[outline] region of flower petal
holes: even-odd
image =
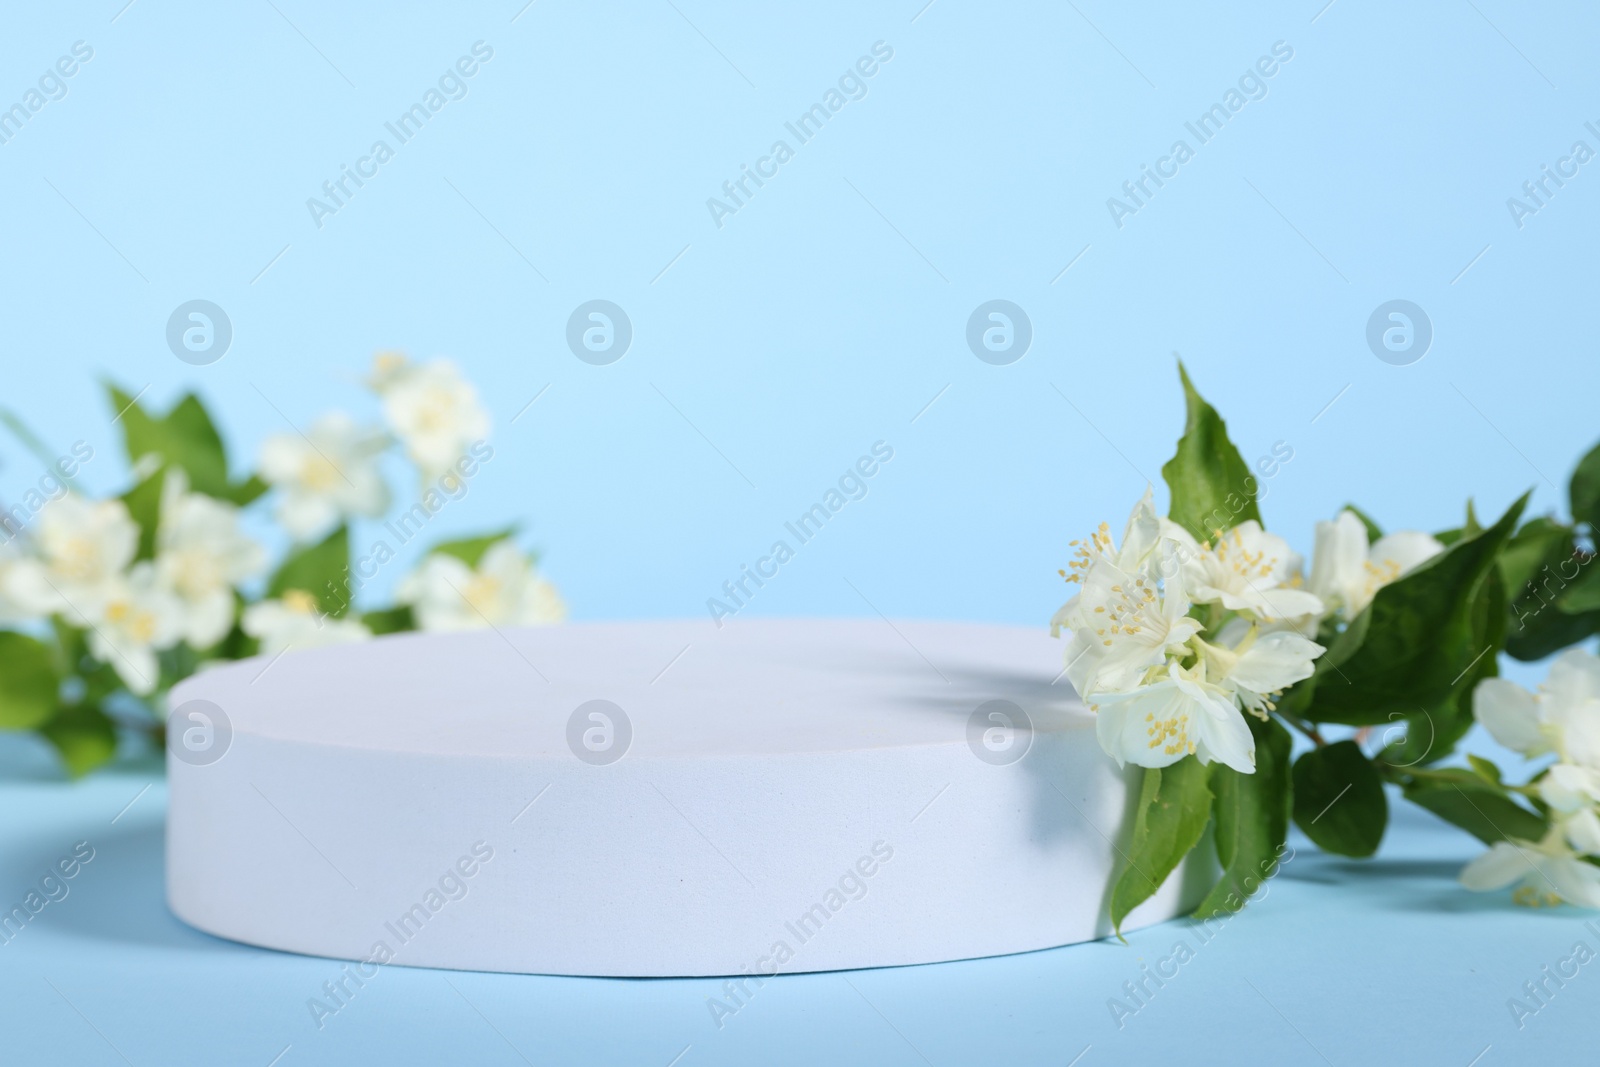
[[[1292,684],[1313,674],[1313,660],[1325,651],[1324,647],[1296,632],[1278,631],[1261,635],[1239,658],[1228,678],[1239,686],[1257,693],[1267,693],[1288,688]]]
[[[1548,750],[1548,741],[1541,724],[1537,700],[1531,692],[1503,678],[1488,678],[1480,681],[1473,692],[1473,715],[1501,745],[1527,755],[1532,755]]]
[[[1255,609],[1266,619],[1284,619],[1323,614],[1325,607],[1323,600],[1309,591],[1279,586],[1260,590],[1258,598],[1260,606]]]
[[[1568,842],[1578,851],[1591,855],[1600,856],[1600,819],[1592,808],[1585,808],[1563,822],[1563,828]]]
[[[1600,908],[1600,869],[1580,859],[1565,857],[1548,857],[1538,864],[1541,872],[1558,895],[1567,902],[1589,908]],[[1543,888],[1534,882],[1535,888]]]
[[[1367,558],[1368,540],[1365,526],[1353,512],[1345,509],[1331,522],[1322,521],[1316,524],[1313,564],[1308,582],[1309,589],[1327,601],[1344,603],[1347,607],[1353,594],[1365,584],[1364,568]]]
[[[1444,545],[1428,533],[1412,530],[1404,530],[1391,533],[1373,543],[1369,551],[1369,560],[1381,570],[1387,570],[1390,565],[1397,567],[1399,575],[1404,575],[1445,550]]]
[[[1153,502],[1153,488],[1147,484],[1144,495],[1134,508],[1126,525],[1118,559],[1124,567],[1137,567],[1156,546],[1161,534],[1161,520],[1155,513]]]
[[[1580,649],[1570,649],[1555,660],[1543,685],[1541,701],[1547,722],[1559,739],[1563,759],[1600,769],[1600,658]]]
[[[1590,700],[1600,699],[1600,657],[1581,649],[1573,648],[1566,651],[1556,658],[1552,664],[1545,682],[1541,688],[1559,704],[1581,704]]]
[[[1533,872],[1532,860],[1523,850],[1508,842],[1497,842],[1486,852],[1475,858],[1460,872],[1459,880],[1468,890],[1481,891],[1495,890],[1507,886]]]
[[[1146,767],[1166,767],[1188,755],[1186,735],[1167,736],[1152,725],[1173,722],[1181,724],[1191,721],[1187,697],[1171,682],[1166,680],[1126,693],[1097,695],[1097,737],[1103,749],[1115,758],[1119,765],[1130,763]]]
[[[1219,762],[1241,773],[1252,774],[1255,770],[1255,741],[1242,713],[1231,701],[1221,697],[1216,687],[1204,687],[1187,680],[1179,680],[1178,685],[1188,699],[1188,734],[1195,747],[1195,754],[1202,764]]]

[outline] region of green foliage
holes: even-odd
[[[1600,629],[1600,567],[1594,567],[1594,555],[1578,550],[1574,529],[1545,516],[1528,521],[1511,540],[1498,563],[1509,597],[1506,651],[1515,658],[1526,661],[1537,660],[1578,642]]]
[[[0,631],[0,729],[33,729],[47,721],[55,711],[59,682],[51,649],[41,641],[20,633]]]
[[[1499,785],[1503,779],[1499,769],[1493,762],[1468,752],[1466,758],[1471,769],[1481,777],[1492,784]]]
[[[1289,766],[1291,739],[1288,730],[1278,721],[1261,722],[1251,717],[1248,721],[1256,742],[1256,773],[1245,775],[1217,762],[1210,766],[1210,788],[1213,795],[1214,837],[1218,857],[1223,869],[1222,876],[1194,912],[1200,918],[1240,909],[1258,888],[1286,840],[1290,814],[1291,788]]]
[[[270,487],[266,482],[257,475],[251,474],[244,481],[231,485],[227,498],[237,505],[242,506],[248,505],[266,493]]]
[[[73,705],[60,708],[56,715],[41,728],[40,732],[58,751],[70,775],[80,777],[111,759],[115,753],[117,741],[115,727],[111,720],[99,707],[92,705]]]
[[[195,541],[182,547],[161,543],[163,498],[180,480],[187,491],[244,508],[272,488],[255,472],[233,477],[222,432],[197,395],[185,394],[165,410],[155,410],[138,395],[107,380],[102,385],[128,461],[129,474],[113,499],[120,501],[137,532],[132,565],[103,576],[81,567],[85,580],[102,584],[80,598],[89,615],[41,604],[13,630],[0,629],[0,730],[31,730],[51,742],[69,774],[82,775],[115,756],[120,740],[141,735],[151,744],[161,745],[171,686],[215,662],[258,656],[264,642],[277,647],[293,636],[264,631],[259,638],[245,632],[244,619],[263,597],[290,597],[296,610],[314,604],[317,612],[336,618],[352,613],[351,531],[342,525],[314,544],[295,544],[258,587],[256,575],[240,573],[233,561],[253,552],[229,509],[217,510],[214,530],[194,530]],[[7,431],[66,483],[67,472],[91,457],[74,444],[70,465],[10,410],[0,406],[0,434]],[[226,589],[233,600],[227,628],[205,628],[206,648],[191,645],[196,597]],[[19,543],[22,555],[43,568],[50,584],[78,579],[68,574],[80,549],[46,554],[26,535]],[[489,535],[449,541],[432,549],[475,567],[492,545],[512,537],[513,527]],[[359,613],[368,630],[379,635],[417,628],[410,606],[381,606]],[[153,653],[159,673],[135,694],[116,670]],[[82,532],[90,537],[128,537],[126,525],[114,508],[95,517],[117,527]],[[27,504],[31,514],[56,504],[42,488]],[[390,435],[374,431],[369,436],[375,452],[397,443]],[[121,591],[152,588],[159,595],[126,603]],[[112,616],[111,610],[157,613],[155,626],[125,614]],[[415,369],[401,357],[385,365],[396,376]],[[271,612],[258,615],[263,627],[275,625]],[[113,637],[130,648],[107,647]],[[207,558],[215,551],[234,558]]]
[[[1466,682],[1477,663],[1494,654],[1497,628],[1504,623],[1485,607],[1504,600],[1495,573],[1498,557],[1527,501],[1524,495],[1492,526],[1462,539],[1410,573],[1379,589],[1373,600],[1316,663],[1314,676],[1298,685],[1293,707],[1311,721],[1365,725],[1382,724],[1446,702]]]
[[[1593,561],[1593,557],[1584,557],[1584,569],[1580,571],[1578,576],[1556,601],[1556,605],[1562,613],[1592,616],[1600,607],[1600,568],[1586,566]]]
[[[1469,755],[1469,768],[1437,768],[1472,727],[1472,692],[1482,680],[1497,675],[1500,651],[1528,659],[1544,657],[1600,632],[1600,567],[1588,568],[1596,556],[1582,547],[1600,526],[1600,452],[1599,445],[1579,463],[1571,482],[1572,525],[1541,517],[1517,527],[1528,500],[1526,494],[1486,527],[1469,500],[1465,522],[1438,535],[1446,550],[1377,590],[1370,604],[1347,624],[1331,616],[1320,621],[1316,639],[1327,648],[1308,678],[1279,696],[1273,720],[1249,722],[1256,739],[1256,773],[1245,776],[1220,765],[1211,767],[1204,787],[1171,781],[1174,769],[1147,771],[1133,819],[1134,854],[1113,888],[1113,917],[1118,923],[1151,892],[1201,835],[1195,820],[1209,812],[1224,875],[1195,912],[1202,917],[1242,906],[1281,850],[1290,816],[1321,849],[1353,857],[1372,856],[1381,843],[1389,815],[1385,783],[1399,784],[1406,797],[1485,841],[1543,839],[1549,816],[1533,786],[1508,786],[1492,763]],[[1218,414],[1201,398],[1180,364],[1187,418],[1175,457],[1161,469],[1171,492],[1171,518],[1203,542],[1248,519],[1259,519],[1253,481]],[[1326,743],[1314,727],[1319,723],[1390,727],[1382,753],[1370,759],[1355,739]],[[1295,725],[1317,743],[1290,768],[1287,724]],[[1233,614],[1211,603],[1192,612],[1214,634]],[[1377,520],[1349,504],[1372,543],[1383,535]]]
[[[349,608],[348,592],[346,584],[349,573],[349,536],[347,526],[341,525],[320,542],[299,547],[290,553],[269,580],[267,592],[269,596],[279,597],[289,590],[299,590],[311,595],[323,612],[332,617],[342,617]]]
[[[1473,769],[1447,768],[1414,773],[1404,786],[1404,795],[1409,799],[1488,844],[1504,840],[1540,842],[1549,828],[1544,816],[1517,803],[1499,783],[1497,768],[1492,779],[1475,764]]]
[[[222,660],[233,660],[246,658],[259,654],[259,640],[246,634],[237,620],[229,632],[215,648],[209,651],[209,655]],[[246,605],[241,597],[236,596],[237,609],[241,613]]]
[[[1405,737],[1384,752],[1385,761],[1403,767],[1431,764],[1449,756],[1473,725],[1472,695],[1479,681],[1499,674],[1497,652],[1504,644],[1507,617],[1504,602],[1504,583],[1498,570],[1488,574],[1482,593],[1473,600],[1472,643],[1478,649],[1477,658],[1461,675],[1449,695],[1428,708],[1419,707],[1417,713],[1403,717],[1406,724]]]
[[[154,559],[159,528],[162,487],[166,472],[164,468],[154,472],[126,491],[121,498],[131,517],[139,528],[139,539],[136,560]]]
[[[1186,426],[1173,457],[1161,470],[1171,494],[1169,517],[1202,542],[1211,540],[1218,529],[1226,529],[1251,519],[1261,520],[1255,496],[1256,480],[1228,437],[1223,419],[1197,392],[1180,361],[1179,370],[1186,401]]]
[[[512,536],[516,530],[514,526],[495,533],[475,537],[444,542],[431,547],[430,553],[447,555],[460,559],[469,567],[475,568],[487,550],[494,545]]]
[[[412,630],[416,628],[412,610],[409,605],[401,605],[393,608],[364,612],[360,619],[374,635],[381,635]]]
[[[1387,825],[1388,809],[1382,775],[1352,739],[1308,750],[1293,767],[1294,820],[1297,826],[1323,850],[1352,857],[1368,857],[1377,850]]]
[[[236,485],[229,482],[227,457],[222,439],[209,415],[196,395],[187,393],[163,416],[152,415],[139,404],[137,398],[111,383],[105,383],[110,402],[122,431],[124,446],[130,464],[136,464],[144,457],[154,455],[162,467],[173,466],[186,471],[192,490],[240,504],[249,503],[265,491],[266,485],[254,476]]]
[[[1191,755],[1163,769],[1144,769],[1140,794],[1134,809],[1134,826],[1124,855],[1125,863],[1112,889],[1111,919],[1117,929],[1130,912],[1155,892],[1200,839],[1209,818],[1211,797],[1207,782],[1207,770]]]
[[[1571,513],[1575,522],[1586,524],[1592,532],[1600,529],[1600,444],[1597,445],[1581,458],[1574,470],[1569,483],[1569,500]]]

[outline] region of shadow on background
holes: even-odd
[[[152,804],[142,813],[137,805],[115,823],[96,829],[82,826],[33,837],[6,856],[3,907],[9,911],[80,841],[88,841],[94,850],[93,858],[68,881],[68,895],[47,905],[18,936],[26,939],[36,924],[65,935],[106,942],[168,948],[187,952],[242,953],[251,949],[200,932],[179,921],[167,907],[165,888],[164,810]]]

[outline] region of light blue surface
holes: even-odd
[[[212,938],[180,923],[164,906],[161,845],[164,788],[151,767],[128,766],[76,786],[36,779],[26,753],[12,743],[3,749],[11,779],[1,784],[0,891],[8,905],[78,841],[90,841],[96,856],[18,937],[0,947],[0,1038],[7,1063],[138,1064],[266,1064],[287,1048],[280,1064],[411,1063],[574,1063],[707,1064],[1060,1064],[1184,1063],[1407,1063],[1464,1066],[1490,1046],[1480,1065],[1589,1061],[1600,992],[1599,964],[1584,966],[1519,1030],[1507,1002],[1583,943],[1600,952],[1600,939],[1573,908],[1537,912],[1509,905],[1506,894],[1475,896],[1453,882],[1476,843],[1414,808],[1404,808],[1376,860],[1362,863],[1323,856],[1303,842],[1248,909],[1207,936],[1186,921],[1164,924],[1112,941],[955,964],[781,977],[769,982],[718,1028],[706,1000],[724,996],[721,981],[572,979],[385,968],[318,1030],[306,1002],[340,972],[333,961],[262,950]],[[1122,987],[1173,954],[1182,940],[1193,955],[1118,1028],[1109,1000],[1135,1007]]]
[[[1562,508],[1566,471],[1599,433],[1592,379],[1600,163],[1589,163],[1519,228],[1506,201],[1600,125],[1592,7],[1480,0],[1418,4],[996,5],[947,0],[777,8],[690,1],[385,5],[103,3],[12,6],[0,42],[0,107],[18,99],[80,39],[95,53],[0,150],[5,396],[57,449],[83,438],[98,451],[83,477],[99,493],[123,488],[115,431],[93,381],[106,373],[159,405],[197,387],[220,414],[241,467],[262,437],[334,406],[374,414],[356,379],[377,347],[455,357],[480,386],[495,417],[496,462],[438,522],[441,536],[521,519],[578,618],[704,617],[706,601],[877,439],[893,444],[895,461],[747,610],[1042,622],[1059,603],[1066,540],[1124,512],[1169,455],[1182,417],[1171,357],[1179,350],[1249,460],[1285,441],[1295,455],[1268,484],[1267,523],[1308,550],[1312,523],[1354,499],[1389,526],[1451,527],[1469,494],[1492,513],[1532,485],[1535,511]],[[309,1029],[302,1003],[329,965],[220,943],[179,926],[160,903],[160,783],[113,825],[109,820],[150,778],[125,771],[70,785],[8,780],[0,889],[12,895],[80,837],[100,850],[71,893],[0,954],[6,1062],[119,1062],[91,1024],[136,1063],[294,1062],[518,1062],[485,1018],[530,1059],[710,1062],[917,1061],[996,1062],[1126,1062],[1181,1049],[1189,1061],[1310,1060],[1438,1063],[1519,1062],[1576,1050],[1595,996],[1586,973],[1518,1034],[1504,1000],[1584,935],[1572,912],[1535,915],[1454,889],[1448,878],[1474,848],[1461,836],[1407,822],[1368,866],[1301,855],[1271,891],[1119,1033],[1104,1000],[1183,930],[1168,926],[1111,944],[936,968],[783,979],[718,1033],[704,1010],[707,984],[462,976],[473,1010],[434,973],[396,970],[322,1034]],[[494,57],[320,229],[305,204],[480,39]],[[705,206],[879,40],[895,52],[841,111],[720,229]],[[1120,229],[1106,205],[1281,40],[1294,57]],[[625,307],[636,333],[625,359],[600,368],[574,358],[563,336],[573,308],[599,297]],[[235,331],[225,359],[199,368],[173,358],[163,334],[173,308],[199,297],[223,306]],[[992,298],[1017,302],[1033,322],[1032,348],[1009,367],[979,361],[964,340],[969,313]],[[1364,340],[1371,311],[1397,297],[1426,309],[1435,337],[1420,363],[1382,363]],[[40,471],[10,439],[0,440],[0,492],[13,499]]]

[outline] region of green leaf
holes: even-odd
[[[1600,568],[1591,566],[1595,557],[1578,549],[1573,528],[1544,516],[1526,522],[1499,556],[1499,568],[1509,594],[1507,653],[1523,661],[1537,660],[1579,642],[1600,629],[1600,598],[1592,598],[1600,589]]]
[[[260,497],[271,487],[257,475],[252,474],[244,481],[230,485],[221,496],[226,499],[241,507],[247,505]]]
[[[1135,907],[1153,894],[1198,842],[1209,819],[1211,795],[1207,785],[1207,772],[1193,756],[1187,756],[1165,769],[1144,769],[1131,839],[1124,855],[1127,862],[1112,890],[1111,917],[1116,929]]]
[[[1203,542],[1212,540],[1219,529],[1228,529],[1250,519],[1261,520],[1256,500],[1256,482],[1238,451],[1227,436],[1226,425],[1214,409],[1201,398],[1180,361],[1179,370],[1186,400],[1186,426],[1173,457],[1161,470],[1171,494],[1169,517]]]
[[[1388,809],[1381,774],[1352,739],[1309,750],[1294,764],[1293,773],[1294,817],[1296,825],[1323,850],[1345,856],[1366,857],[1376,852],[1386,828]]]
[[[1260,887],[1286,839],[1291,803],[1289,764],[1291,738],[1286,728],[1275,719],[1264,723],[1250,716],[1249,724],[1256,741],[1256,772],[1244,775],[1217,762],[1210,766],[1210,788],[1214,795],[1215,843],[1223,874],[1194,912],[1202,920],[1220,912],[1238,911]]]
[[[321,610],[331,617],[342,617],[349,608],[347,582],[349,571],[349,540],[347,528],[342,524],[322,541],[294,549],[268,582],[267,596],[275,598],[292,589],[304,591],[316,599]]]
[[[403,605],[397,607],[366,612],[362,614],[361,620],[374,635],[380,635],[413,630],[416,628],[411,606]]]
[[[1583,555],[1580,562],[1564,561],[1573,564],[1575,568],[1581,568],[1556,601],[1557,608],[1563,613],[1578,614],[1590,613],[1600,610],[1600,568],[1592,565],[1596,557],[1592,555]],[[1561,570],[1565,574],[1565,566]]]
[[[1486,621],[1482,597],[1494,596],[1484,585],[1497,580],[1496,561],[1527,501],[1525,494],[1493,526],[1458,542],[1405,576],[1381,588],[1372,601],[1317,662],[1313,677],[1295,687],[1310,692],[1296,694],[1291,709],[1314,721],[1364,725],[1380,724],[1444,704],[1482,658],[1493,656],[1496,643]]]
[[[1461,673],[1448,696],[1430,708],[1419,708],[1417,714],[1406,716],[1405,738],[1384,751],[1383,760],[1403,768],[1436,762],[1449,756],[1473,725],[1472,695],[1479,681],[1499,674],[1498,656],[1492,652],[1504,646],[1507,621],[1503,580],[1498,570],[1491,570],[1471,608],[1471,633],[1469,647],[1479,650],[1476,661]]]
[[[1502,840],[1541,841],[1548,829],[1548,823],[1543,817],[1519,805],[1510,797],[1472,770],[1455,768],[1429,771],[1416,777],[1405,787],[1404,796],[1489,845]]]
[[[1513,597],[1519,597],[1528,591],[1526,586],[1554,562],[1570,558],[1577,552],[1573,528],[1542,515],[1526,522],[1508,542],[1498,561],[1500,570]]]
[[[1476,515],[1473,502],[1469,499],[1467,506],[1467,513],[1465,525],[1436,533],[1434,538],[1446,546],[1453,545],[1468,537],[1475,536],[1481,532],[1482,527]]]
[[[444,542],[431,547],[430,552],[454,557],[460,559],[469,567],[475,568],[486,551],[495,544],[512,536],[515,531],[514,525],[498,532],[481,536]]]
[[[10,631],[0,631],[0,729],[33,729],[48,720],[56,709],[59,689],[59,680],[54,663],[54,654],[50,647],[30,636]]]
[[[1600,612],[1586,612],[1579,614],[1569,614],[1552,605],[1540,607],[1536,600],[1532,606],[1523,604],[1522,613],[1516,616],[1506,642],[1506,652],[1518,660],[1526,662],[1537,661],[1572,645],[1582,642],[1600,629]]]
[[[39,730],[58,750],[71,777],[80,777],[111,759],[115,755],[117,740],[114,726],[110,718],[95,705],[79,705],[61,709],[56,716]]]
[[[1468,752],[1466,757],[1470,766],[1479,776],[1496,785],[1501,783],[1501,773],[1498,767],[1491,761],[1475,755]]]
[[[1384,762],[1403,768],[1427,765],[1446,758],[1453,753],[1456,744],[1469,732],[1474,721],[1471,710],[1471,688],[1463,683],[1451,697],[1431,710],[1421,708],[1413,715],[1398,717],[1395,721],[1403,724],[1403,734],[1382,751],[1381,757]]]
[[[165,468],[154,472],[125,492],[121,498],[131,517],[139,527],[139,537],[136,560],[148,560],[154,558],[159,527],[162,490],[165,477]]]
[[[237,660],[251,657],[259,653],[259,639],[250,636],[243,631],[241,623],[243,612],[248,606],[248,601],[236,591],[234,595],[235,603],[234,623],[228,632],[217,645],[202,656],[203,659]]]
[[[122,429],[125,449],[130,465],[153,453],[163,465],[170,464],[185,470],[194,491],[225,498],[229,492],[226,456],[221,438],[199,399],[188,393],[164,416],[152,416],[130,395],[108,382],[107,387],[113,409],[121,413],[117,420]]]
[[[1587,523],[1592,530],[1600,530],[1600,444],[1598,444],[1579,461],[1572,474],[1569,485],[1569,496],[1571,513],[1575,521]]]

